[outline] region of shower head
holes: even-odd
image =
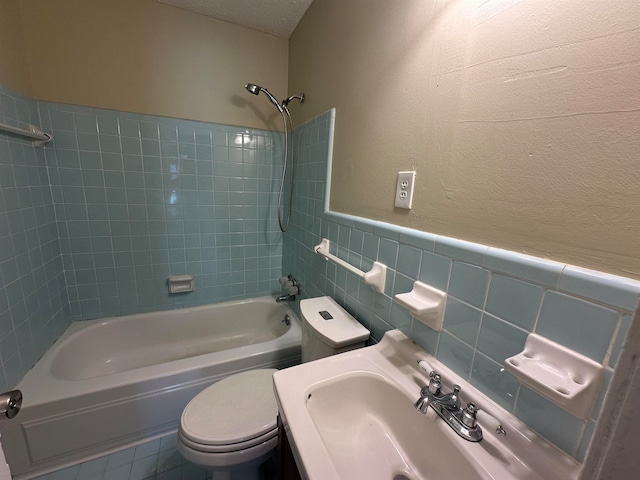
[[[260,93],[261,87],[257,85],[249,83],[250,84],[246,84],[245,87],[249,92],[255,95],[257,95]]]
[[[258,96],[261,91],[265,93],[271,102],[275,105],[279,112],[283,113],[283,108],[276,99],[266,88],[250,83],[245,85],[245,88],[251,93]]]

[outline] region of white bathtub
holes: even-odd
[[[13,474],[19,478],[28,478],[101,455],[114,450],[176,429],[183,409],[190,399],[207,386],[233,373],[254,368],[283,368],[300,363],[301,328],[298,318],[286,304],[277,304],[272,297],[254,299],[184,309],[73,323],[18,385],[24,396],[23,408],[15,419],[0,423],[3,446]],[[283,320],[286,314],[291,319],[289,327]]]

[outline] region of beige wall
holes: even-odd
[[[21,4],[35,99],[43,100],[260,128],[280,129],[281,119],[267,98],[251,96],[243,87],[248,82],[264,85],[280,98],[287,93],[287,66],[288,46],[285,40],[250,29],[228,24],[150,0],[22,0]]]
[[[28,62],[21,19],[19,1],[17,0],[0,0],[0,83],[20,92],[26,95],[31,95],[31,85],[29,75]]]
[[[290,91],[304,90],[307,98],[295,117],[302,122],[331,107],[337,108],[331,203],[331,210],[367,217],[640,279],[640,11],[635,0],[603,1],[501,0],[403,0],[316,0],[290,39],[289,78]],[[397,171],[417,169],[414,208],[409,212],[393,208]]]

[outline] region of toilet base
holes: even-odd
[[[232,452],[225,454],[214,454],[202,452],[194,449],[187,446],[179,439],[177,443],[177,448],[184,458],[193,463],[205,468],[213,473],[213,480],[264,480],[260,473],[260,467],[266,462],[275,454],[277,445],[277,436],[270,440],[254,447],[242,451]]]
[[[220,469],[221,470],[207,468],[207,480],[274,480],[278,479],[277,470],[276,454],[274,450],[248,463],[232,470]]]

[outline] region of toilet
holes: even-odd
[[[272,456],[277,445],[278,435],[276,422],[278,410],[273,389],[272,376],[276,369],[255,369],[232,375],[210,386],[194,397],[183,411],[178,432],[177,450],[188,460],[207,469],[221,472],[216,478],[251,480],[260,480],[260,466]],[[302,321],[302,363],[363,347],[371,333],[330,297],[320,297],[302,300],[300,306]]]

